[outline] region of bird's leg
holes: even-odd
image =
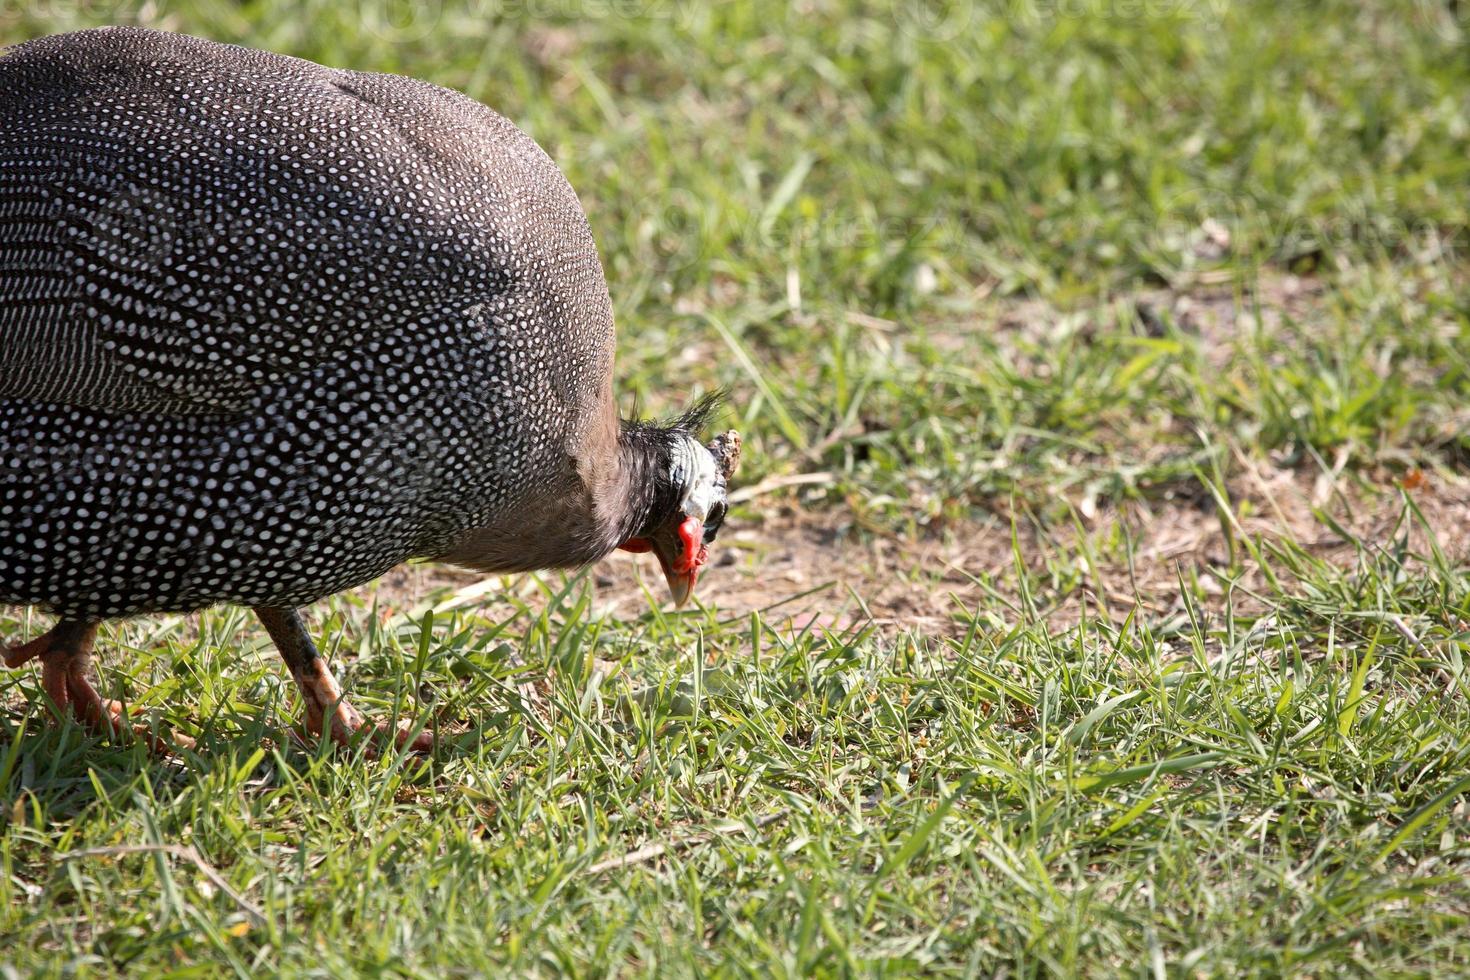
[[[346,701],[339,685],[313,643],[298,612],[292,609],[275,607],[256,607],[254,611],[265,627],[300,689],[306,706],[306,727],[313,734],[326,734],[339,744],[347,745],[364,726],[364,717]],[[408,729],[401,727],[395,734],[395,742],[420,752],[432,751],[433,739],[427,731],[408,741]]]
[[[338,684],[316,649],[299,615],[295,610],[272,607],[256,607],[255,611],[276,646],[302,693],[307,714],[306,726],[314,734],[327,734],[344,745],[363,724],[363,718],[344,698]]]
[[[68,712],[94,731],[115,737],[125,725],[126,713],[121,703],[100,696],[90,682],[88,671],[98,626],[97,622],[63,619],[51,630],[26,644],[4,651],[3,659],[7,667],[16,668],[33,659],[40,659],[42,666],[42,685],[60,718]],[[167,753],[167,747],[143,724],[132,729],[155,752]],[[182,745],[192,746],[192,740],[184,736],[175,735]]]

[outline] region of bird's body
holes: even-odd
[[[64,614],[104,617],[222,603],[301,605],[360,583],[413,556],[439,556],[471,527],[488,527],[534,500],[560,501],[577,491],[579,450],[605,415],[613,348],[611,307],[589,230],[573,192],[544,152],[503,118],[459,94],[398,76],[365,75],[176,35],[117,29],[35,41],[0,59],[0,555],[0,601],[44,605]]]
[[[0,56],[0,603],[38,605],[79,622],[226,602],[288,610],[369,580],[409,557],[439,558],[494,572],[584,564],[673,516],[681,488],[667,485],[670,451],[687,432],[619,425],[612,396],[613,313],[592,236],[575,194],[545,152],[504,118],[461,94],[402,77],[359,73],[177,35],[118,28],[40,39]]]

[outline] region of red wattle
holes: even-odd
[[[681,553],[672,563],[675,571],[685,575],[696,572],[706,559],[707,555],[703,543],[703,525],[697,518],[688,517],[678,526],[678,535],[683,546]]]

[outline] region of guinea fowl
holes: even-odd
[[[740,441],[732,431],[703,446],[695,437],[714,407],[708,398],[669,424],[619,421],[612,388],[614,327],[608,290],[586,218],[571,187],[537,143],[496,113],[459,93],[403,77],[331,69],[297,59],[143,29],[110,28],[34,40],[0,56],[0,603],[41,606],[59,618],[50,632],[2,653],[10,668],[38,658],[49,700],[95,727],[111,731],[123,716],[88,683],[88,660],[100,621],[230,602],[254,608],[301,689],[309,729],[344,742],[362,726],[307,634],[297,608],[370,580],[409,558],[433,559],[489,573],[583,566],[620,547],[656,554],[677,603],[686,600],[723,520]]]

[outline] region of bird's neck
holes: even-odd
[[[436,559],[490,573],[576,567],[599,560],[657,520],[661,510],[672,506],[660,484],[667,484],[668,455],[665,432],[619,421],[609,393],[603,409],[567,446],[568,469],[534,487],[526,497],[485,522],[457,530],[445,546],[433,549]]]
[[[602,486],[591,486],[601,544],[605,547],[604,554],[632,538],[644,535],[670,515],[677,503],[669,479],[670,452],[667,443],[669,436],[665,431],[633,423],[619,422],[616,448],[612,455],[613,462]]]
[[[565,493],[542,495],[545,511],[525,527],[527,540],[519,542],[528,567],[574,567],[599,560],[630,539],[643,535],[670,516],[677,507],[677,493],[669,481],[671,433],[665,428],[618,419],[610,393],[595,421],[569,449],[576,470],[575,489]]]

